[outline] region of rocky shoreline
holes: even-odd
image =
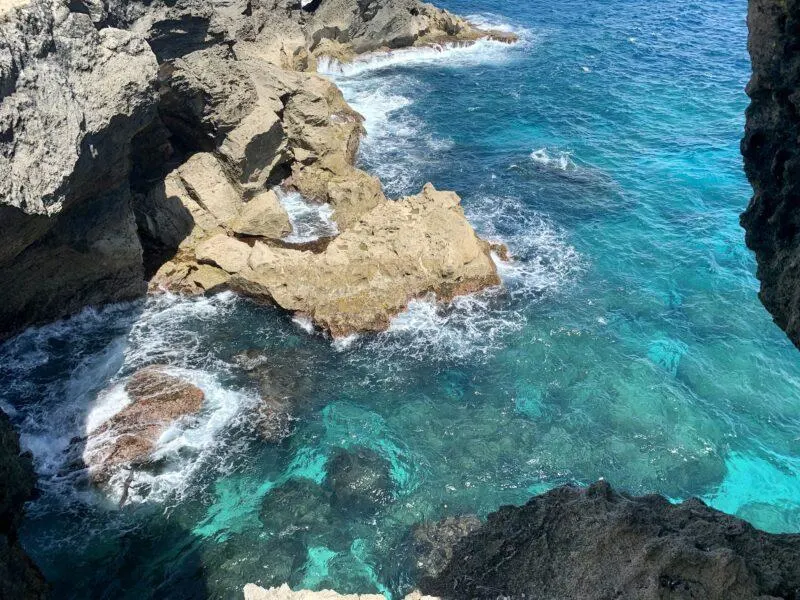
[[[201,0],[162,3],[85,0],[67,5],[55,0],[36,0],[5,9],[0,19],[0,36],[8,49],[0,65],[0,209],[4,248],[0,253],[0,337],[8,337],[26,326],[70,315],[85,306],[141,297],[146,288],[196,294],[230,287],[308,317],[337,336],[382,328],[410,299],[433,291],[445,298],[499,283],[488,246],[477,238],[458,207],[457,198],[424,192],[408,211],[398,211],[384,195],[379,181],[355,167],[363,119],[347,105],[336,86],[314,72],[319,57],[350,60],[361,53],[418,45],[471,42],[485,37],[512,43],[514,35],[479,30],[461,18],[414,0],[381,1],[327,0],[310,12],[295,1]],[[318,254],[280,243],[292,229],[274,187],[300,192],[309,202],[329,203],[342,238]],[[422,219],[410,217],[423,209],[442,229],[431,239]],[[406,231],[409,243],[400,246],[392,238]],[[342,281],[327,281],[331,273],[347,272]],[[389,258],[386,253],[405,247],[405,256]],[[371,313],[362,319],[351,316],[364,307]],[[432,256],[425,266],[416,265],[419,256]],[[381,284],[357,287],[372,278]]]
[[[359,141],[364,132],[361,116],[350,108],[334,84],[314,72],[321,58],[347,62],[362,54],[412,46],[471,43],[482,37],[512,43],[511,34],[479,30],[460,18],[416,0],[324,0],[306,5],[294,0],[184,0],[179,2],[104,0],[9,0],[0,3],[0,227],[5,243],[0,253],[0,340],[28,326],[71,315],[85,306],[138,298],[148,293],[206,294],[229,288],[303,317],[334,337],[381,330],[413,299],[432,293],[442,300],[500,284],[494,260],[508,251],[479,238],[464,216],[458,196],[426,184],[421,193],[397,200],[386,199],[380,181],[355,167]],[[800,598],[800,535],[770,535],[693,500],[675,506],[658,496],[638,498],[615,492],[603,481],[586,489],[562,487],[532,499],[525,507],[503,507],[483,524],[471,516],[421,525],[413,532],[420,590],[408,597],[475,598]],[[756,195],[742,220],[758,258],[763,302],[799,347],[800,337],[793,185],[797,135],[795,62],[784,60],[795,40],[798,6],[767,0],[750,0],[750,24],[754,73],[743,154]],[[174,420],[191,417],[203,407],[203,391],[157,367],[134,373],[124,385],[132,403],[89,435],[83,459],[95,484],[101,485],[148,461],[159,436]],[[5,485],[0,499],[0,596],[12,598],[46,598],[47,585],[16,539],[24,505],[34,494],[33,469],[5,415],[0,411],[0,471]],[[330,205],[337,235],[303,243],[287,241],[293,226],[279,195],[296,191],[309,202]],[[259,407],[265,439],[280,441],[292,417],[286,405],[275,402]],[[286,587],[268,590],[247,586],[246,598],[340,598],[335,592],[293,592]]]

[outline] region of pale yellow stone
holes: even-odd
[[[256,195],[244,203],[237,218],[230,223],[230,229],[236,233],[249,236],[256,236],[272,238],[281,238],[291,233],[292,229],[288,214],[273,190],[267,190]]]
[[[178,174],[184,187],[193,201],[210,214],[220,223],[226,223],[236,218],[242,205],[241,192],[231,184],[221,166],[212,153],[197,153],[189,158],[178,170]]]
[[[383,330],[388,327],[391,318],[403,310],[411,299],[433,293],[443,300],[499,284],[496,268],[491,258],[489,245],[478,237],[464,216],[458,196],[451,192],[438,192],[428,183],[421,194],[393,202],[383,202],[368,212],[355,224],[331,242],[323,252],[317,254],[256,243],[247,258],[247,268],[240,267],[246,246],[240,242],[236,249],[236,275],[229,284],[244,293],[272,301],[287,310],[310,316],[317,325],[339,337],[358,332]],[[228,244],[205,257],[219,265],[220,255],[229,260],[233,245]]]
[[[197,262],[214,265],[231,274],[237,273],[247,268],[251,249],[246,243],[221,234],[199,243],[195,251]]]

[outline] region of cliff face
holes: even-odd
[[[17,528],[22,518],[24,503],[30,499],[34,492],[35,479],[30,456],[21,454],[18,437],[5,414],[0,410],[0,491],[0,598],[27,600],[34,600],[47,597],[47,587],[41,574],[22,549],[17,538]]]
[[[754,196],[740,220],[746,231],[746,244],[755,252],[758,263],[758,277],[761,282],[760,298],[776,322],[800,348],[800,228],[800,88],[800,3],[795,0],[750,0],[748,13],[749,45],[754,73],[746,91],[752,100],[747,112],[746,130],[742,145],[746,173],[754,189]]]
[[[293,186],[320,200],[336,203],[343,219],[355,218],[382,197],[379,183],[352,168],[361,128],[335,87],[303,71],[314,71],[317,57],[326,54],[347,60],[361,51],[449,40],[471,40],[483,35],[459,18],[414,0],[325,0],[304,11],[299,0],[16,0],[0,3],[0,236],[0,339],[32,324],[71,314],[86,305],[134,298],[145,293],[146,279],[179,250],[179,243],[193,231],[195,214],[164,192],[168,174],[198,152],[208,153],[222,174],[219,183],[239,199],[239,213],[250,198],[293,175]],[[339,139],[318,135],[326,118],[350,120],[338,124]],[[249,207],[245,232],[265,230]],[[227,234],[235,234],[224,219],[217,221]]]
[[[422,576],[420,590],[444,598],[536,598],[540,600],[579,598],[588,600],[604,598],[738,600],[768,598],[800,598],[800,535],[775,535],[758,531],[744,521],[711,509],[696,499],[674,506],[661,496],[633,497],[613,491],[607,483],[599,482],[586,489],[562,487],[536,497],[521,507],[504,507],[489,516],[487,522],[457,542],[445,567]]]

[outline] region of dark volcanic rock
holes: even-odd
[[[18,437],[6,415],[0,409],[0,598],[17,599],[23,600],[45,598],[48,591],[48,587],[38,569],[22,548],[17,537],[17,529],[22,518],[24,505],[33,496],[35,488],[35,477],[29,454],[21,454]]]
[[[754,196],[741,218],[741,225],[745,228],[747,245],[755,252],[758,263],[758,277],[761,282],[760,298],[776,322],[800,348],[800,227],[800,111],[800,54],[796,51],[800,40],[800,1],[750,0],[748,18],[750,51],[754,73],[746,90],[752,101],[747,111],[746,130],[742,145],[746,173],[754,189]]]
[[[416,526],[412,532],[411,538],[414,563],[414,570],[421,576],[434,577],[440,573],[452,559],[454,549],[458,542],[470,533],[480,528],[481,522],[475,515],[466,515],[459,517],[448,517],[438,522],[429,522]]]
[[[800,535],[762,533],[743,521],[710,508],[696,498],[674,506],[661,496],[634,497],[614,492],[606,482],[599,482],[586,489],[565,486],[534,498],[524,507],[504,507],[489,516],[487,523],[456,544],[451,562],[437,575],[420,581],[422,592],[447,598],[532,598],[543,600],[573,598],[590,599],[664,599],[741,600],[759,598],[800,599]]]

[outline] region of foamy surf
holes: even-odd
[[[177,421],[162,434],[152,455],[153,462],[158,464],[158,469],[149,470],[137,468],[120,470],[110,480],[106,490],[107,496],[116,502],[123,500],[128,503],[163,502],[170,498],[179,499],[186,491],[195,473],[201,470],[218,467],[218,462],[224,458],[224,450],[219,442],[221,433],[245,413],[245,408],[253,405],[259,400],[255,397],[235,390],[226,389],[214,374],[201,371],[182,369],[167,369],[168,372],[194,384],[202,390],[205,396],[203,408],[199,415]]]
[[[287,211],[292,228],[292,233],[284,238],[284,242],[299,243],[314,241],[322,237],[334,236],[339,233],[337,225],[332,219],[333,209],[329,204],[313,202],[305,198],[297,192],[286,192],[280,188],[274,188],[281,204]]]
[[[19,430],[22,446],[33,454],[34,463],[44,495],[43,511],[51,500],[66,505],[75,502],[119,502],[125,492],[128,503],[159,502],[184,495],[194,474],[209,467],[220,468],[233,448],[221,443],[223,434],[256,398],[250,393],[227,387],[221,380],[228,366],[210,358],[202,340],[194,330],[204,322],[223,319],[237,299],[229,293],[210,298],[188,299],[167,295],[152,297],[145,303],[115,305],[102,310],[89,309],[71,319],[25,332],[2,347],[3,356],[18,356],[18,361],[3,361],[2,375],[6,381],[29,382],[30,388],[15,386],[0,391],[0,402],[13,408],[11,413]],[[118,473],[103,494],[89,488],[82,456],[89,434],[131,402],[124,388],[124,379],[132,372],[150,364],[169,364],[168,371],[198,386],[206,394],[202,413],[169,429],[158,442],[154,457],[160,464],[157,470]],[[48,378],[47,369],[51,362],[65,363],[66,377]],[[34,503],[32,510],[35,514],[39,503]]]
[[[559,292],[582,271],[582,262],[579,254],[566,240],[564,234],[544,218],[512,199],[485,197],[467,206],[467,217],[483,238],[501,240],[509,247],[512,258],[508,261],[495,260],[503,285],[473,294],[456,297],[451,303],[441,303],[432,295],[411,301],[405,311],[393,319],[388,330],[363,342],[373,360],[390,361],[398,355],[432,361],[487,357],[503,347],[507,336],[523,329],[527,322],[526,311],[532,304]]]
[[[578,167],[572,157],[572,153],[567,151],[555,151],[545,148],[541,148],[533,151],[530,155],[530,158],[533,163],[541,166],[560,170],[566,172],[575,171]]]
[[[330,57],[321,57],[318,62],[317,70],[321,74],[338,80],[343,77],[350,78],[362,75],[366,73],[394,67],[415,66],[444,62],[455,67],[488,62],[496,62],[507,58],[510,44],[488,39],[484,39],[469,43],[448,43],[437,45],[374,52],[359,56],[350,62],[344,63]]]

